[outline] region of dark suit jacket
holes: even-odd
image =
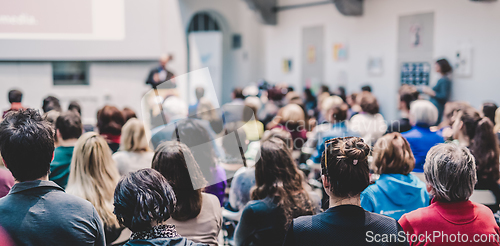
[[[175,88],[175,84],[174,83],[170,81],[174,76],[175,75],[171,72],[162,67],[156,67],[150,71],[148,77],[146,81],[146,84],[149,84],[154,87],[154,88],[163,83],[167,81],[169,81],[164,85],[161,87],[163,88]],[[161,72],[161,71],[165,71],[167,75],[165,79],[166,80],[164,80],[157,82],[154,81],[154,75]]]

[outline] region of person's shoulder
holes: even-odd
[[[478,217],[481,216],[487,217],[494,218],[493,211],[492,213],[491,209],[486,206],[485,205],[470,201],[470,203],[474,206],[474,210],[478,211],[477,212]]]
[[[409,222],[425,221],[429,221],[428,219],[436,218],[435,217],[437,211],[434,204],[429,205],[429,206],[416,209],[416,210],[410,212],[403,215],[402,218],[406,218],[404,219]]]
[[[202,195],[203,203],[209,204],[212,207],[220,207],[220,203],[218,197],[212,194],[207,193],[203,192],[202,191]]]
[[[398,222],[393,218],[383,215],[376,213],[370,212],[365,210],[365,224],[369,226],[371,225],[380,230],[390,230],[397,231],[398,229]]]

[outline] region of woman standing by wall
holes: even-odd
[[[431,89],[430,87],[423,87],[423,93],[427,94],[431,97],[430,100],[438,109],[439,114],[437,124],[441,122],[444,110],[444,106],[449,99],[451,93],[451,89],[452,83],[450,76],[452,71],[452,67],[446,59],[441,59],[436,61],[435,67],[435,71],[441,74],[442,77],[438,80],[437,84]]]

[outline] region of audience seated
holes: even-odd
[[[68,110],[77,112],[80,116],[82,115],[81,108],[80,104],[76,101],[72,101],[69,103]]]
[[[360,112],[361,112],[361,108],[357,101],[358,93],[352,93],[351,95],[346,98],[346,103],[347,103],[349,107],[348,114],[348,119],[351,119],[352,117]]]
[[[10,90],[8,94],[8,98],[9,102],[11,105],[9,109],[3,112],[2,118],[6,118],[5,117],[8,112],[14,111],[17,111],[24,108],[22,105],[22,99],[23,95],[21,91],[19,90]]]
[[[176,203],[176,198],[173,190],[164,177],[156,171],[151,169],[143,169],[136,172],[127,174],[118,184],[114,193],[114,203],[115,207],[114,212],[118,221],[131,230],[133,233],[130,239],[124,246],[148,245],[169,246],[186,246],[205,245],[195,243],[178,234],[175,225],[167,224],[166,221],[174,214]]]
[[[419,93],[415,86],[407,85],[409,84],[405,84],[400,87],[399,92],[399,99],[398,110],[399,108],[401,118],[399,120],[391,122],[388,127],[387,133],[396,132],[400,132],[400,133],[408,131],[412,128],[409,117],[410,115],[410,106],[412,102],[418,99]]]
[[[305,90],[304,88],[304,103],[306,111],[308,116],[312,117],[316,115],[317,100],[316,97],[313,92],[310,88],[306,88]]]
[[[188,115],[191,116],[196,115],[198,112],[198,106],[200,99],[204,97],[205,91],[203,87],[199,86],[195,88],[195,95],[197,100],[195,104],[189,105],[188,111]]]
[[[202,188],[206,185],[206,181],[197,163],[188,147],[184,144],[176,141],[169,141],[161,144],[156,151],[152,165],[153,168],[161,173],[172,187],[177,199],[176,210],[171,213],[171,218],[166,221],[167,224],[174,224],[178,233],[183,236],[195,242],[213,245],[218,245],[217,240],[222,224],[222,220],[221,207],[218,198],[214,195],[202,192]]]
[[[1,198],[7,195],[12,187],[14,186],[15,182],[15,180],[10,171],[1,163],[0,166],[0,198]]]
[[[114,154],[118,150],[120,146],[120,142],[121,132],[122,128],[125,123],[125,119],[121,111],[117,108],[113,106],[106,106],[97,112],[97,127],[99,131],[99,134],[105,138],[109,146]]]
[[[424,100],[418,100],[412,103],[410,111],[410,120],[413,126],[411,130],[401,134],[409,143],[413,154],[415,158],[415,165],[414,172],[423,172],[423,167],[427,153],[431,147],[443,142],[443,137],[437,133],[430,130],[430,127],[436,123],[438,116],[438,110],[431,102]]]
[[[361,194],[361,205],[365,210],[388,216],[397,220],[404,214],[429,205],[429,196],[427,192],[425,183],[415,176],[410,173],[413,169],[415,165],[415,159],[411,151],[409,143],[402,137],[400,133],[389,133],[378,140],[373,149],[373,160],[372,164],[376,174],[380,175],[377,181],[366,188]]]
[[[131,109],[127,107],[125,107],[122,111],[123,117],[124,115],[125,122],[129,122],[127,121],[133,118],[137,118],[136,113]]]
[[[222,117],[218,114],[220,114],[220,110],[216,110],[213,105],[211,101],[207,98],[202,97],[198,102],[197,107],[197,111],[196,115],[188,115],[191,117],[195,116],[196,118],[200,119],[209,123],[212,130],[217,134],[221,132],[223,128],[223,122]]]
[[[496,204],[500,204],[500,189],[499,185],[500,173],[499,169],[500,169],[498,140],[493,131],[493,125],[489,118],[481,117],[478,111],[471,107],[469,107],[457,111],[454,117],[454,123],[452,124],[453,138],[457,140],[461,146],[468,147],[475,158],[475,160],[477,171],[477,180],[476,189],[490,190],[495,194],[496,200]]]
[[[357,132],[364,139],[367,144],[372,145],[381,137],[383,136],[387,129],[387,124],[386,124],[383,116],[379,112],[379,106],[377,100],[373,94],[369,92],[364,92],[357,96],[357,100],[362,110],[359,114],[352,116],[349,127],[353,132]]]
[[[50,172],[49,179],[65,189],[66,187],[70,173],[70,166],[72,159],[74,147],[78,139],[82,134],[83,128],[80,116],[76,111],[68,111],[60,114],[55,123],[56,135],[58,146],[54,152],[54,157],[50,165]]]
[[[104,226],[95,208],[88,201],[65,193],[61,187],[48,179],[49,170],[54,150],[54,135],[53,130],[49,124],[45,122],[37,111],[32,109],[27,109],[7,114],[5,119],[0,124],[0,150],[5,164],[18,182],[12,188],[9,194],[0,200],[0,224],[10,236],[16,245],[45,245],[49,246],[105,245]]]
[[[303,109],[299,105],[295,104],[289,104],[280,109],[280,110],[275,118],[267,127],[269,129],[279,128],[288,131],[292,135],[293,141],[294,150],[300,150],[305,142],[307,141],[307,131],[305,125],[305,117]]]
[[[304,215],[311,215],[315,213],[316,209],[303,187],[303,179],[302,174],[295,165],[285,142],[276,138],[272,138],[262,143],[260,157],[255,166],[255,171],[256,185],[251,194],[252,201],[248,203],[244,209],[235,233],[235,243],[237,246],[244,245],[281,245],[286,231],[293,218]]]
[[[173,134],[172,138],[187,145],[190,149],[205,178],[208,182],[208,187],[205,188],[205,192],[212,194],[218,197],[221,206],[223,205],[224,201],[225,190],[227,186],[227,180],[225,171],[219,164],[219,162],[213,147],[215,141],[210,138],[209,134],[201,124],[196,119],[189,119],[178,125]]]
[[[244,130],[249,141],[259,141],[262,137],[264,131],[264,127],[263,123],[259,121],[257,117],[259,109],[261,108],[261,102],[259,98],[253,96],[245,98],[245,105],[243,118],[245,124],[242,126]]]
[[[144,125],[141,121],[136,118],[130,118],[125,124],[122,129],[121,141],[120,146],[120,150],[112,155],[113,159],[116,163],[119,172],[122,176],[130,172],[134,172],[144,168],[150,168],[152,159],[154,154],[149,147]]]
[[[244,97],[242,88],[237,87],[233,91],[231,95],[232,99],[233,100],[229,103],[223,105],[222,108],[224,112],[224,123],[235,122],[242,121],[243,119]]]
[[[403,231],[398,222],[391,218],[366,211],[360,206],[360,194],[369,184],[369,177],[368,156],[370,152],[370,146],[364,143],[362,139],[354,137],[332,139],[324,152],[321,162],[323,175],[322,179],[324,188],[330,199],[330,209],[320,214],[312,216],[303,216],[293,220],[290,225],[283,245],[313,245],[317,246],[326,245],[389,245],[385,242],[369,243],[370,233],[398,237]],[[393,245],[408,245],[402,242]]]
[[[48,97],[44,98],[42,105],[42,109],[44,113],[48,113],[50,111],[54,110],[58,112],[62,112],[61,105],[60,107],[60,102],[58,98],[54,96],[46,96]]]
[[[411,212],[402,216],[399,222],[408,236],[411,245],[459,245],[450,241],[451,238],[468,238],[463,245],[499,245],[498,241],[500,232],[490,209],[485,206],[469,201],[469,198],[473,192],[476,181],[476,164],[473,156],[467,148],[458,146],[454,144],[440,144],[430,149],[424,167],[425,178],[433,198],[430,206]],[[426,241],[426,237],[421,235],[432,234],[436,235],[436,232],[444,236],[432,238],[432,241]],[[478,239],[478,234],[483,242],[473,242]]]
[[[110,244],[118,238],[122,229],[113,213],[113,192],[120,177],[115,164],[111,156],[111,152],[104,138],[96,133],[90,132],[82,135],[78,140],[74,148],[74,153],[71,165],[71,169],[66,192],[73,195],[80,197],[92,203],[103,222],[105,231],[106,243]]]

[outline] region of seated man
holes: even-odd
[[[23,95],[21,91],[17,90],[10,90],[8,94],[9,103],[11,104],[11,107],[7,110],[3,112],[2,118],[4,118],[7,113],[12,111],[16,111],[23,108],[22,103],[21,105]]]
[[[70,172],[70,168],[74,147],[78,139],[82,134],[82,125],[80,116],[77,112],[69,111],[61,114],[57,119],[55,124],[57,141],[59,146],[54,150],[54,158],[50,166],[50,174],[49,179],[53,181],[63,188],[66,188]]]
[[[17,246],[28,245],[69,245],[73,246],[82,245],[105,245],[103,225],[95,209],[90,202],[65,193],[61,187],[47,178],[54,150],[54,133],[48,122],[43,121],[41,116],[34,108],[8,113],[5,118],[0,124],[0,151],[5,164],[18,182],[12,188],[9,194],[0,200],[0,224]]]

